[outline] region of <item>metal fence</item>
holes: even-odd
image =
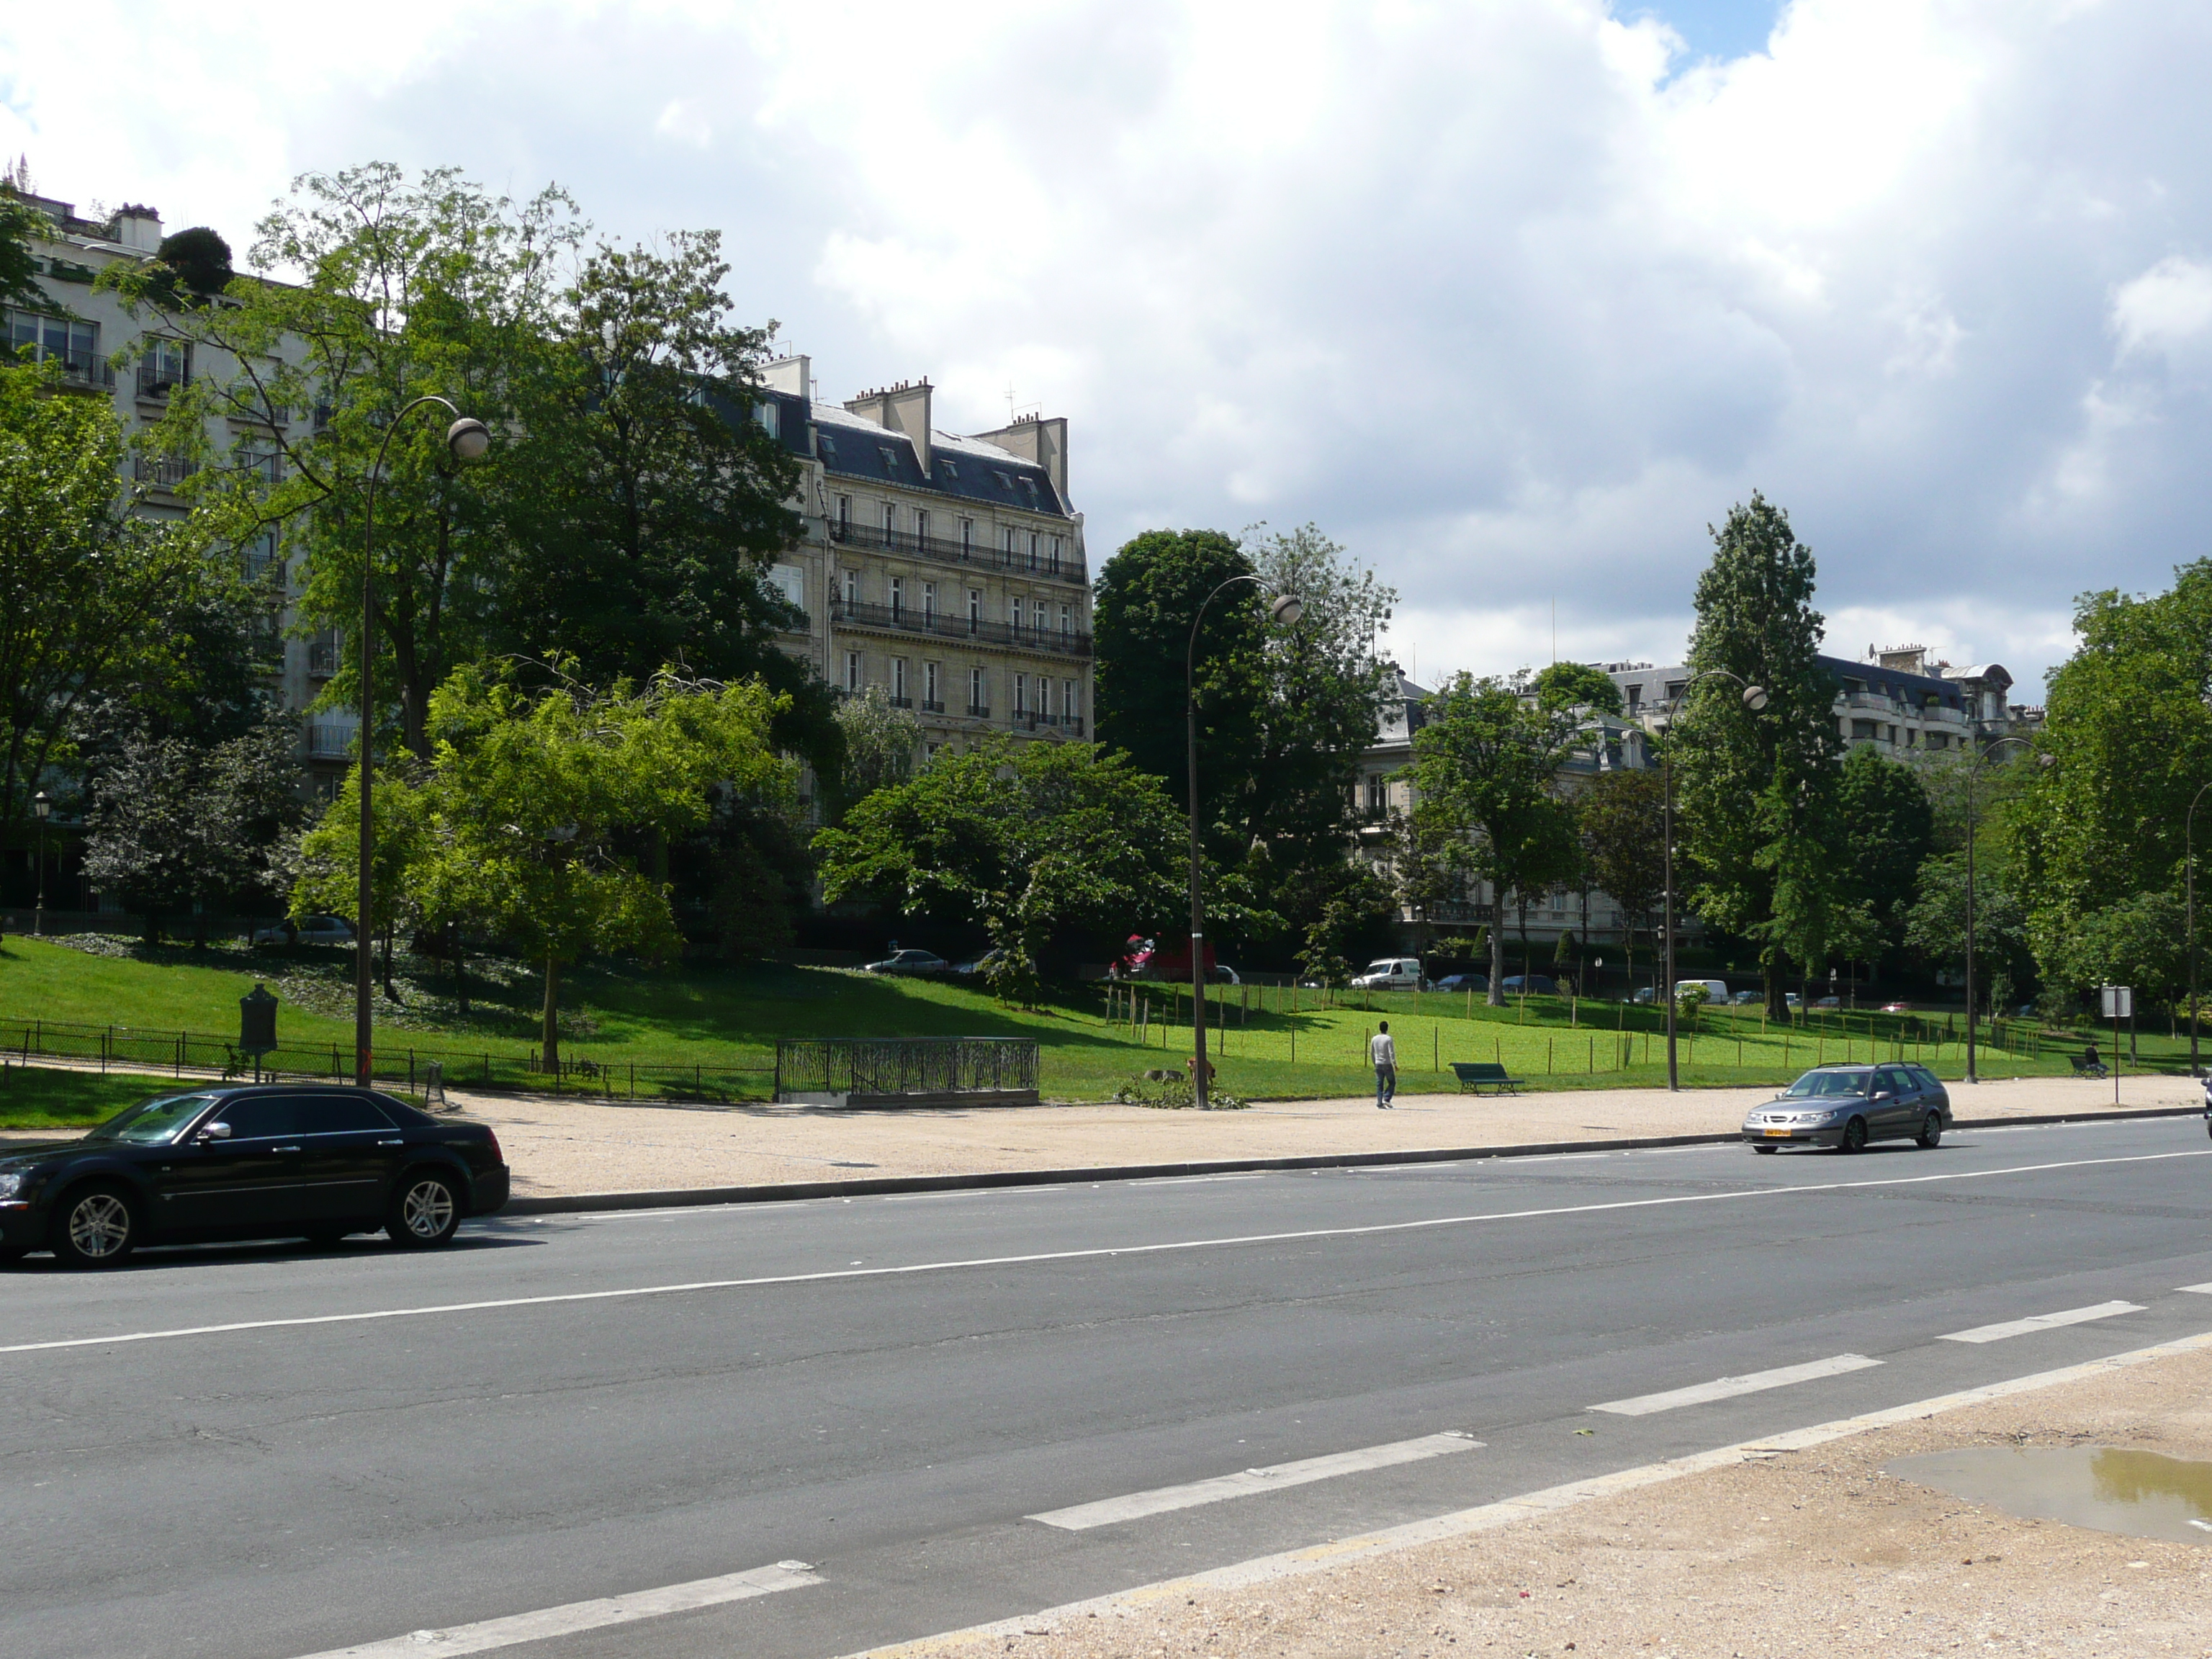
[[[583,1050],[564,1054],[556,1067],[547,1068],[536,1049],[521,1054],[398,1045],[387,1035],[373,1058],[377,1083],[412,1091],[422,1089],[435,1064],[444,1085],[459,1090],[568,1094],[605,1099],[647,1099],[714,1103],[769,1099],[775,1070],[766,1055],[707,1060],[644,1062],[596,1057]],[[0,1017],[0,1053],[27,1061],[35,1058],[70,1060],[109,1071],[167,1074],[178,1080],[288,1079],[350,1082],[356,1058],[350,1043],[285,1044],[258,1057],[241,1050],[234,1039],[215,1034]]]
[[[1039,1044],[1035,1039],[931,1037],[890,1039],[779,1039],[776,1045],[775,1094],[780,1100],[796,1095],[927,1095],[1037,1090]]]

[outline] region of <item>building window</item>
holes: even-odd
[[[945,475],[948,479],[957,480],[959,474],[957,461],[949,457],[942,458],[941,464]]]
[[[930,514],[926,509],[916,509],[915,515],[915,532],[918,544],[926,543],[929,534],[930,522]]]
[[[780,437],[780,406],[773,400],[763,400],[756,403],[752,417],[770,438]]]
[[[988,708],[985,699],[984,671],[978,666],[970,669],[970,683],[969,715],[979,717],[988,715]]]
[[[165,397],[172,387],[185,384],[189,379],[189,347],[185,343],[156,337],[149,339],[137,370],[138,391],[142,396]]]
[[[1012,711],[1017,716],[1027,714],[1027,675],[1018,672],[1013,677]]]
[[[1023,603],[1018,597],[1010,597],[1008,603],[1008,618],[1010,628],[1015,635],[1018,635],[1022,623],[1024,612]]]
[[[973,542],[974,523],[972,519],[963,517],[959,520],[960,534],[960,550],[963,558],[968,557],[972,550]]]
[[[940,666],[937,662],[925,662],[923,684],[925,704],[933,711],[941,709],[940,683]]]
[[[1036,532],[1031,532],[1028,538],[1028,566],[1033,571],[1038,568],[1040,559],[1041,536]]]
[[[882,529],[886,547],[890,544],[896,532],[896,508],[894,503],[883,503],[881,515]]]
[[[1034,605],[1032,612],[1034,628],[1041,638],[1046,634],[1048,623],[1048,606],[1040,600]]]
[[[933,582],[925,581],[922,585],[922,612],[925,621],[933,618],[936,607],[936,587]]]
[[[842,494],[836,498],[836,533],[842,538],[849,534],[851,517],[851,496]]]
[[[1072,616],[1071,608],[1066,605],[1062,605],[1060,609],[1060,632],[1064,642],[1070,637],[1072,630]]]
[[[893,620],[896,621],[902,619],[903,608],[903,578],[894,576],[890,579],[889,585],[890,608]]]
[[[859,584],[857,570],[848,569],[842,574],[843,601],[848,607],[856,605],[859,597]]]
[[[848,694],[857,695],[862,688],[861,654],[849,650],[845,656],[845,689]]]
[[[982,612],[982,595],[980,590],[971,588],[967,591],[968,616],[970,630],[974,632],[979,630]]]
[[[9,314],[3,338],[11,356],[19,355],[27,347],[36,361],[60,361],[69,376],[80,379],[94,378],[101,368],[97,345],[97,324],[17,312]]]
[[[1063,715],[1072,723],[1079,719],[1081,712],[1079,703],[1079,681],[1071,679],[1065,682],[1063,696]]]
[[[1049,550],[1050,569],[1057,574],[1061,567],[1063,554],[1063,538],[1055,535],[1050,538]]]
[[[1003,530],[1003,550],[1007,564],[1011,567],[1017,559],[1018,532],[1010,526]]]
[[[1387,805],[1387,786],[1382,775],[1370,775],[1366,780],[1366,816],[1370,819],[1380,819],[1385,816]]]
[[[907,699],[907,659],[901,657],[892,659],[890,689],[892,700],[897,706],[904,706]]]

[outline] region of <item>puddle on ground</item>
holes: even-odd
[[[1999,1446],[1963,1449],[1901,1458],[1886,1465],[1884,1473],[2024,1517],[2043,1518],[2126,1535],[2212,1545],[2212,1462],[2179,1459],[2138,1449],[2100,1447],[2017,1448]]]

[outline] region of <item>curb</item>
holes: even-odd
[[[1230,1174],[1343,1169],[1549,1156],[1571,1152],[1620,1152],[1740,1143],[1739,1133],[1280,1158],[1217,1160],[1155,1164],[998,1171],[732,1187],[515,1197],[496,1213],[514,1216],[719,1206]],[[2086,1121],[2203,1115],[2203,1108],[2194,1107],[2126,1109],[2089,1115],[2060,1114],[1954,1121],[1954,1130],[2034,1126]]]

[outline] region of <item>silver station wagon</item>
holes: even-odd
[[[1954,1121],[1945,1086],[1924,1066],[1904,1061],[1874,1064],[1824,1066],[1805,1073],[1777,1098],[1751,1109],[1743,1124],[1743,1135],[1756,1152],[1771,1153],[1785,1146],[1814,1146],[1855,1153],[1874,1140],[1910,1139],[1923,1148],[1935,1148]]]

